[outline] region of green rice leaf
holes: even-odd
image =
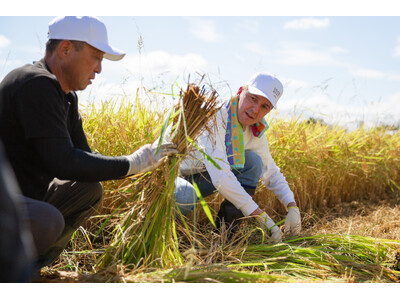
[[[187,140],[199,150],[200,152],[207,160],[208,161],[219,170],[221,170],[221,167],[208,155],[202,150],[198,146],[189,136],[186,136]]]
[[[201,194],[201,193],[197,185],[193,180],[192,183],[195,189],[197,197],[199,198],[200,202],[205,213],[208,218],[214,227],[216,228],[216,225],[213,219],[212,214],[206,202]]]
[[[162,126],[160,136],[158,142],[158,144],[156,153],[158,153],[162,144],[164,140],[164,135],[168,126],[169,123],[171,119],[171,115],[173,111],[173,109],[172,109],[168,111],[167,117],[164,121]]]

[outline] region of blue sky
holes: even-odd
[[[244,8],[234,13],[227,11],[218,4],[215,11],[210,9],[213,2],[206,0],[198,11],[194,8],[183,10],[170,9],[177,1],[168,2],[171,6],[164,11],[165,3],[150,1],[136,9],[118,10],[125,15],[117,15],[114,7],[109,10],[105,8],[92,11],[91,7],[74,10],[71,5],[65,14],[96,13],[107,25],[110,44],[128,53],[120,62],[103,61],[103,72],[97,76],[93,84],[80,94],[81,101],[97,101],[126,96],[133,97],[137,89],[143,87],[154,92],[170,92],[174,81],[183,87],[189,75],[193,79],[199,78],[198,74],[206,74],[208,80],[219,93],[221,99],[227,97],[241,85],[245,84],[252,74],[259,71],[265,71],[275,74],[284,83],[284,93],[278,104],[278,112],[283,117],[296,116],[322,118],[328,122],[352,128],[361,122],[371,126],[379,123],[400,124],[400,17],[395,16],[396,8],[386,1],[380,1],[381,6],[377,7],[364,0],[364,10],[355,7],[343,9],[344,1],[338,1],[342,6],[334,9],[331,0],[325,6],[314,11],[303,7],[296,9],[297,1],[291,6],[278,6],[274,9],[280,16],[276,16],[256,5],[263,1],[228,2]],[[47,12],[48,16],[39,17],[29,13],[29,5],[22,10],[10,8],[10,16],[0,16],[0,80],[13,68],[42,58],[47,37],[47,23],[60,13],[56,10]],[[154,97],[146,94],[141,90],[142,97]],[[305,3],[314,1],[300,1]]]

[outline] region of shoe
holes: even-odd
[[[220,230],[221,227],[223,223],[224,223],[228,231],[228,239],[231,239],[232,237],[239,229],[241,221],[242,220],[239,219],[244,217],[243,213],[238,209],[229,201],[225,199],[221,204],[215,223],[218,230]]]

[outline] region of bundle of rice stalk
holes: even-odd
[[[217,101],[216,92],[207,93],[204,87],[200,89],[197,85],[189,84],[185,93],[181,92],[179,102],[165,121],[161,130],[159,146],[163,139],[163,135],[170,119],[172,119],[171,141],[177,145],[180,154],[164,158],[160,166],[152,172],[148,172],[138,179],[138,185],[142,188],[127,210],[123,212],[123,218],[115,228],[113,241],[100,260],[98,266],[103,267],[118,264],[135,267],[140,266],[167,267],[183,263],[179,250],[175,226],[176,207],[174,197],[174,182],[178,174],[180,163],[193,146],[193,141],[206,129],[210,120],[220,108]]]

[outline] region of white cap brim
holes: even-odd
[[[274,98],[269,96],[257,88],[249,85],[248,88],[249,93],[256,95],[262,96],[269,100],[275,109],[277,109],[277,104],[274,100]]]
[[[115,61],[121,60],[125,55],[123,52],[109,45],[105,44],[87,43],[99,50],[103,52],[105,52],[104,53],[103,57],[110,60]]]

